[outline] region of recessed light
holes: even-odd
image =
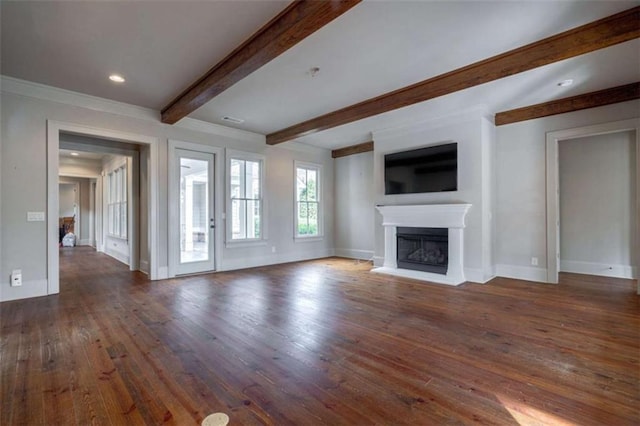
[[[71,152],[70,155],[73,156],[79,156],[79,153],[75,152]]]
[[[573,79],[567,79],[560,82],[556,84],[561,87],[565,87],[569,86],[573,84]]]
[[[117,83],[121,83],[125,82],[125,80],[121,75],[115,74],[111,74],[109,77],[110,80]]]

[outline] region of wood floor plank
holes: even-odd
[[[640,423],[640,300],[633,281],[562,273],[559,285],[552,286],[498,277],[485,285],[468,284],[452,287],[370,273],[370,263],[334,258],[153,282],[113,260],[86,247],[61,248],[61,294],[56,296],[0,304],[1,424],[128,424],[200,424],[208,413],[227,412],[233,424],[312,425],[535,424],[634,425]]]

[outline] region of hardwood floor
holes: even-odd
[[[216,412],[228,413],[231,424],[363,425],[524,424],[636,425],[640,423],[640,300],[633,281],[564,274],[558,286],[498,278],[485,285],[467,284],[455,288],[369,273],[370,264],[335,258],[192,277],[152,283],[142,273],[131,273],[116,261],[83,247],[61,250],[61,291],[60,295],[0,304],[2,337],[0,359],[2,374],[0,425],[109,424],[199,424],[206,415]]]

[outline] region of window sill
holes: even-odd
[[[128,242],[128,238],[126,237],[122,237],[118,235],[109,234],[105,235],[110,238],[119,240],[124,242]]]
[[[324,236],[322,235],[319,235],[315,236],[295,236],[294,238],[294,242],[298,243],[311,242],[316,242],[324,240]]]
[[[237,248],[256,247],[265,246],[267,245],[267,241],[263,240],[255,240],[253,241],[229,241],[225,242],[225,247],[228,248]]]

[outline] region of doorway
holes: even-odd
[[[216,231],[218,213],[221,204],[218,172],[219,168],[216,164],[220,156],[219,148],[169,140],[169,248],[169,275],[173,276],[216,271],[216,260],[219,249],[217,245],[218,237]]]
[[[635,145],[635,157],[636,165],[640,162],[640,150],[638,150],[640,135],[640,118],[616,122],[548,133],[546,138],[547,182],[547,282],[552,283],[558,283],[558,274],[561,269],[560,264],[560,230],[560,205],[559,142],[581,138],[624,132],[632,132]],[[632,178],[635,188],[635,212],[640,211],[640,172],[636,166],[635,174]],[[640,215],[635,214],[635,231],[632,240],[637,244],[640,240]],[[636,269],[640,264],[640,254],[636,249],[634,262]],[[640,295],[640,280],[637,288]]]
[[[47,253],[48,265],[47,294],[54,294],[59,293],[60,284],[58,243],[59,233],[58,219],[59,209],[58,179],[59,171],[59,151],[61,143],[61,135],[71,135],[106,141],[127,143],[139,145],[144,152],[141,163],[147,172],[143,186],[148,196],[147,210],[142,215],[147,222],[146,245],[148,252],[148,269],[151,280],[166,278],[166,267],[163,273],[158,264],[158,180],[158,140],[154,137],[96,128],[48,120],[47,125],[47,232],[48,236]],[[100,190],[102,177],[98,177],[96,188],[96,205],[101,198]],[[101,225],[100,220],[96,216],[96,229]],[[96,211],[100,210],[100,206],[96,206]]]
[[[213,271],[215,267],[214,257],[215,223],[213,202],[214,198],[214,158],[214,154],[177,149],[176,153],[178,169],[173,171],[173,179],[177,178],[179,187],[178,218],[174,231],[178,232],[179,250],[176,268],[176,274],[186,274]]]

